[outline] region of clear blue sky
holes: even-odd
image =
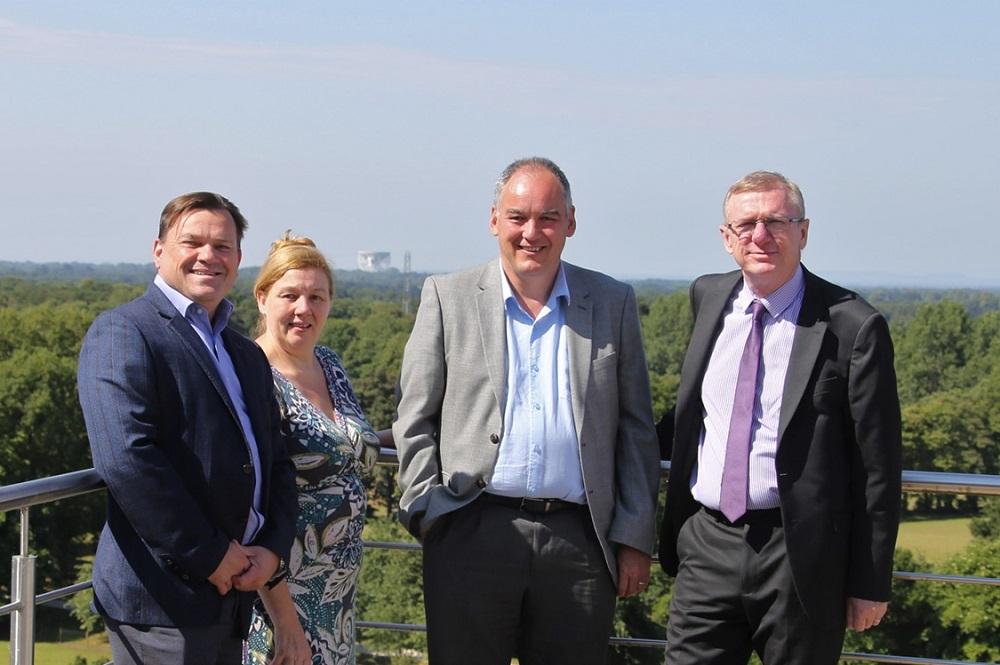
[[[453,2],[143,2],[8,0],[0,3],[0,260],[148,262],[159,211],[170,197],[194,189],[218,190],[239,204],[252,224],[244,245],[244,265],[259,265],[269,243],[287,227],[313,237],[339,267],[354,268],[357,249],[391,250],[396,267],[410,249],[416,271],[444,271],[470,266],[497,254],[487,226],[493,179],[507,162],[530,153],[549,156],[562,165],[573,183],[579,230],[566,246],[566,259],[619,276],[689,277],[732,267],[718,237],[722,197],[730,182],[758,167],[781,171],[802,185],[812,226],[804,261],[815,271],[851,283],[999,285],[1000,216],[996,207],[1000,160],[1000,3],[988,2]]]

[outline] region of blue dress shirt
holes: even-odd
[[[501,282],[506,322],[507,374],[503,434],[497,463],[486,491],[503,496],[560,499],[585,504],[585,494],[578,443],[572,408],[569,356],[565,331],[565,310],[570,300],[570,294],[561,265],[546,305],[534,319],[523,309],[515,296],[501,267]]]

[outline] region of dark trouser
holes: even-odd
[[[242,662],[243,636],[235,610],[236,594],[232,593],[232,616],[213,626],[203,627],[165,627],[124,624],[105,617],[108,638],[112,651],[112,658],[115,665],[236,665]]]
[[[768,519],[766,513],[753,523],[735,526],[727,524],[701,509],[686,522],[679,533],[677,545],[680,564],[673,590],[667,633],[668,644],[666,661],[668,665],[746,665],[752,649],[758,654],[765,665],[832,665],[837,663],[842,646],[845,626],[817,626],[808,619],[798,599],[786,553],[783,530],[779,520]]]
[[[615,589],[585,505],[547,514],[535,514],[479,500],[447,516],[431,530],[423,544],[424,595],[428,630],[429,662],[433,665],[508,665],[514,655],[522,665],[597,665],[605,663],[615,604]]]

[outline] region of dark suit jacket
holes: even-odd
[[[232,404],[207,348],[187,321],[154,284],[138,299],[98,316],[85,337],[80,356],[78,386],[95,466],[109,488],[107,522],[101,535],[94,566],[95,603],[100,612],[123,623],[175,626],[209,625],[220,622],[222,599],[207,578],[221,562],[231,539],[241,541],[252,501],[254,480],[248,446]],[[286,455],[269,365],[259,347],[229,327],[221,333],[239,378],[261,458],[265,525],[254,542],[287,559],[295,528],[297,508],[293,468]],[[241,623],[246,626],[252,594],[235,592],[238,596]]]
[[[825,625],[843,625],[846,596],[882,601],[889,598],[893,555],[900,511],[901,475],[901,427],[891,340],[884,317],[857,295],[806,272],[804,296],[782,397],[776,465],[786,545],[796,590],[808,616]],[[666,509],[661,527],[660,560],[667,574],[677,574],[677,536],[685,521],[698,509],[689,487],[702,425],[701,387],[705,370],[732,294],[743,280],[740,271],[700,277],[690,288],[695,325],[683,366],[676,410],[673,451]]]

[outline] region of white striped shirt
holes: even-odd
[[[783,390],[804,290],[804,278],[801,265],[792,278],[767,297],[757,298],[765,305],[762,352],[754,404],[749,465],[748,510],[779,507],[775,459],[778,443],[778,430]],[[752,326],[751,306],[755,297],[744,282],[731,300],[731,307],[724,316],[722,329],[712,351],[702,384],[703,424],[699,445],[697,462],[690,480],[693,497],[707,508],[719,509],[724,459],[741,357]]]

